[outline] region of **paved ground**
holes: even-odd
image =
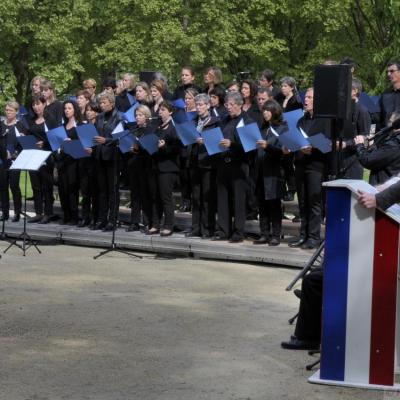
[[[312,360],[306,353],[280,350],[279,342],[293,333],[286,320],[297,310],[297,302],[293,294],[285,292],[284,288],[297,270],[188,259],[161,259],[147,254],[143,260],[136,260],[123,255],[113,254],[96,261],[92,259],[98,249],[62,246],[42,246],[42,256],[30,249],[26,258],[15,247],[0,260],[0,399],[15,400],[184,400],[329,399],[384,399],[383,393],[307,384],[309,374],[303,366]],[[0,250],[4,249],[4,243],[0,243]]]

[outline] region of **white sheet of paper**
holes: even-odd
[[[11,166],[10,169],[17,170],[26,170],[37,171],[45,162],[47,158],[51,155],[51,151],[35,150],[23,150],[16,159]]]

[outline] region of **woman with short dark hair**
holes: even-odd
[[[281,106],[274,100],[267,100],[262,109],[264,118],[269,127],[262,131],[262,139],[257,141],[256,174],[256,191],[259,209],[260,238],[254,241],[253,244],[268,244],[271,246],[276,246],[280,244],[282,221],[282,217],[281,200],[284,193],[284,180],[281,173],[281,163],[283,152],[288,153],[282,147],[278,139],[280,135],[288,130],[287,124],[283,119]]]

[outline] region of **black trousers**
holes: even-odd
[[[302,290],[298,317],[295,330],[295,335],[298,339],[302,340],[320,342],[321,338],[321,320],[322,304],[323,272],[322,268],[316,268],[303,278],[301,290]]]
[[[280,239],[281,235],[282,227],[282,212],[281,199],[266,200],[259,198],[259,217],[260,231],[261,235],[278,239]]]
[[[294,159],[294,154],[293,153],[289,154],[283,155],[282,160],[282,167],[285,180],[285,188],[287,192],[293,192],[293,194],[296,190],[296,180],[295,176]]]
[[[217,167],[217,193],[218,197],[217,204],[217,231],[223,236],[227,238],[232,237],[239,238],[243,238],[246,218],[246,191],[248,186],[247,182],[249,171],[248,165],[244,162],[236,161],[226,162],[222,159]]]
[[[21,191],[19,186],[20,176],[20,171],[14,170],[10,170],[3,165],[5,164],[0,164],[0,185],[1,201],[2,211],[3,215],[8,216],[10,207],[9,189],[11,189],[13,199],[14,207],[14,214],[21,214],[22,204],[22,200]]]
[[[79,159],[78,170],[79,182],[80,190],[82,198],[81,202],[82,206],[82,210],[81,215],[83,220],[91,220],[97,223],[99,210],[98,209],[98,190],[96,168],[96,160],[92,158],[83,158]]]
[[[53,175],[54,167],[54,162],[49,158],[44,165],[37,171],[29,171],[34,201],[35,214],[40,215],[44,213],[47,217],[53,215],[53,206],[54,200],[53,191],[54,179]]]
[[[117,220],[119,209],[119,174],[118,161],[110,160],[97,160],[96,164],[97,182],[99,190],[98,189],[99,209],[99,221],[105,223],[109,222],[112,223]]]
[[[298,199],[300,217],[301,221],[300,230],[300,236],[306,239],[320,240],[320,233],[322,218],[322,184],[324,177],[324,173],[322,169],[316,169],[311,167],[313,166],[296,165],[296,180]]]
[[[67,155],[62,155],[59,163],[58,174],[58,186],[61,206],[64,214],[64,222],[73,221],[78,221],[79,214],[78,210],[79,196],[79,185],[78,174],[79,160],[76,160]]]
[[[163,228],[169,230],[173,230],[174,226],[174,213],[173,190],[174,186],[177,184],[179,177],[179,172],[158,172],[158,189],[159,197],[161,201],[162,209],[164,216],[164,224]]]
[[[211,235],[215,232],[216,209],[216,202],[217,198],[216,193],[216,170],[196,167],[191,168],[192,198],[192,231],[200,235]]]
[[[182,201],[182,205],[191,205],[192,190],[192,186],[190,178],[190,170],[188,167],[188,157],[186,153],[180,156],[179,160],[180,168],[179,179]]]
[[[129,183],[131,194],[131,224],[137,224],[141,222],[150,228],[153,227],[159,229],[162,210],[160,199],[158,195],[158,177],[156,172],[152,167],[151,163],[145,157],[141,158],[134,158],[134,157],[128,160]]]
[[[249,174],[247,182],[246,203],[246,213],[248,219],[256,219],[258,211],[258,200],[256,194],[256,172],[254,163],[249,165]]]

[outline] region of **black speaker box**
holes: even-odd
[[[351,95],[352,77],[350,65],[320,65],[315,68],[314,81],[313,115],[316,117],[340,119],[348,120],[351,116]]]
[[[150,87],[151,82],[155,79],[154,78],[155,71],[140,71],[139,74],[139,80],[143,82],[146,82]]]

